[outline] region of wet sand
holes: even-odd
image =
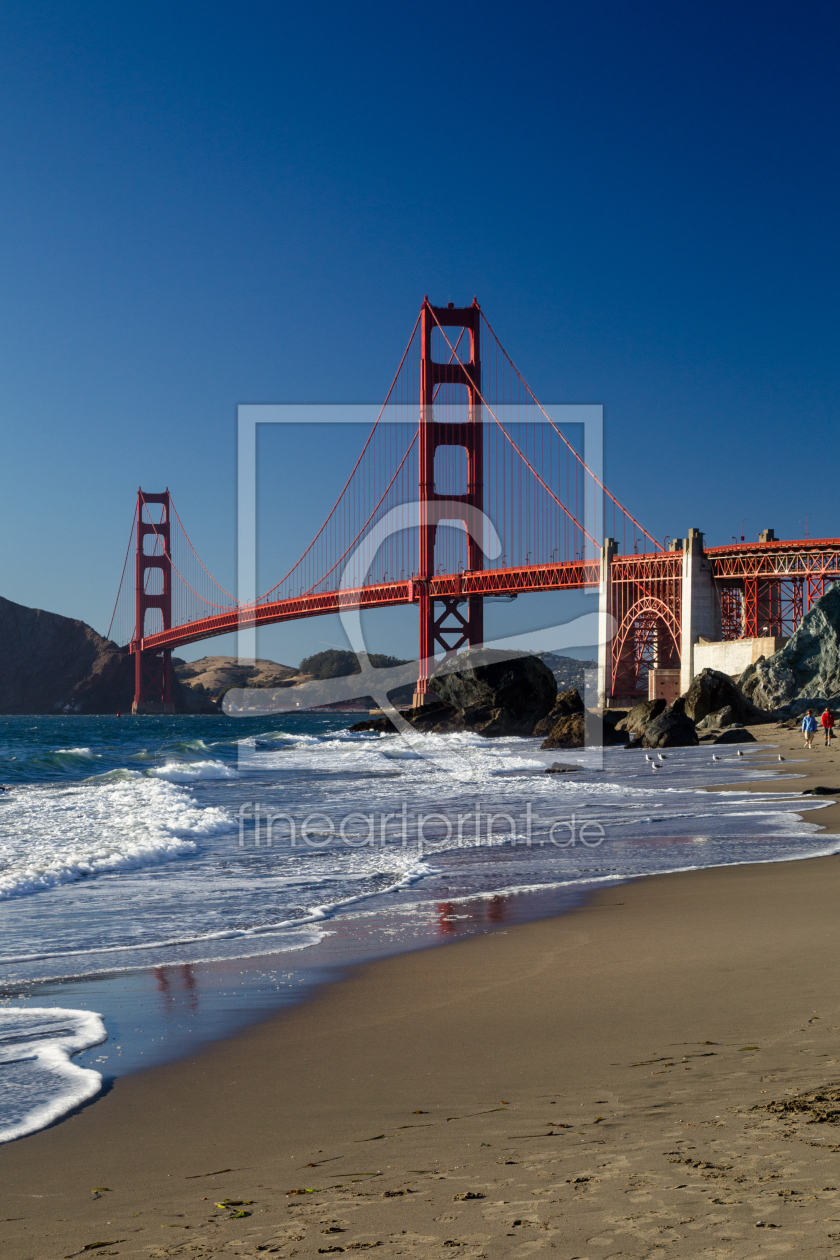
[[[2,1255],[10,1260],[87,1254],[120,1256],[313,1255],[373,1251],[377,1256],[529,1256],[542,1250],[566,1260],[588,1257],[840,1256],[840,857],[657,876],[599,893],[588,905],[567,915],[367,965],[303,1005],[179,1062],[121,1079],[105,1097],[51,1129],[0,1149]],[[840,785],[840,756],[817,746],[807,754],[798,735],[767,726],[754,732],[795,763],[781,768],[809,777],[759,786],[764,791]],[[814,817],[831,830],[840,830],[836,805]]]

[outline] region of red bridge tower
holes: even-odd
[[[161,494],[145,493],[138,489],[135,578],[135,602],[136,616],[134,636],[131,648],[135,655],[135,694],[132,713],[174,713],[171,680],[171,649],[147,649],[143,647],[145,636],[172,628],[172,574],[170,524],[170,497],[168,489]],[[162,623],[152,627],[146,625],[147,611],[160,609]],[[149,504],[162,504],[161,519],[153,522],[148,509]]]
[[[413,704],[424,705],[428,693],[429,659],[442,647],[447,658],[464,645],[477,646],[483,642],[483,600],[481,596],[449,597],[435,601],[429,594],[429,582],[435,572],[435,545],[438,522],[442,519],[461,520],[475,528],[475,513],[465,514],[464,507],[483,510],[483,428],[481,408],[480,309],[476,299],[468,308],[433,307],[425,297],[421,313],[419,453],[420,542],[417,593],[419,604],[419,673]],[[444,446],[463,446],[467,459],[467,486],[465,494],[440,494],[435,491],[435,451]],[[470,340],[470,363],[436,361],[432,356],[432,331],[436,326],[468,329]],[[434,420],[434,401],[438,387],[449,383],[467,388],[467,419],[460,423],[440,423]],[[468,530],[468,571],[475,572],[483,569],[483,549]],[[466,617],[459,609],[466,602]]]

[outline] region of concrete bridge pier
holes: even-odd
[[[599,708],[609,707],[612,690],[612,642],[616,628],[613,622],[612,589],[610,578],[610,565],[618,550],[617,544],[613,538],[605,538],[602,549],[599,591],[598,652],[597,685],[597,703]]]
[[[691,528],[684,544],[682,581],[680,690],[681,694],[686,692],[694,677],[694,647],[701,636],[711,641],[721,640],[720,610],[711,565],[705,554],[703,544],[704,535],[699,529]]]

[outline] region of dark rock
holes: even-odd
[[[576,713],[560,718],[548,735],[540,745],[541,749],[566,748],[583,748],[586,743],[586,725],[584,713]]]
[[[666,700],[661,699],[643,701],[632,707],[626,715],[618,724],[618,729],[623,730],[631,734],[641,736],[649,724],[666,709]]]
[[[840,787],[815,786],[815,787],[803,790],[802,795],[823,796],[834,796],[840,794]]]
[[[535,657],[524,653],[513,656],[490,649],[477,648],[464,652],[442,667],[430,680],[430,687],[444,704],[457,711],[456,724],[443,729],[467,729],[489,737],[531,735],[537,723],[552,710],[556,697],[556,686],[553,675],[544,663]]]
[[[550,712],[536,723],[532,732],[534,736],[544,736],[548,734],[562,717],[570,716],[575,713],[584,713],[584,705],[578,691],[573,688],[558,694]]]
[[[681,698],[685,713],[695,724],[725,709],[730,710],[729,722],[746,723],[758,723],[770,720],[766,712],[758,708],[743,693],[730,676],[720,671],[706,668],[694,678],[687,692]],[[726,724],[721,720],[720,725]]]
[[[349,731],[358,733],[367,732],[372,732],[387,733],[396,731],[396,728],[388,717],[383,717],[374,719],[366,719],[353,724],[348,727]]]
[[[699,735],[717,734],[726,727],[741,724],[730,704],[721,709],[709,714],[696,724]]]
[[[441,731],[466,729],[462,722],[459,712],[451,706],[437,703],[416,708],[398,710],[401,717],[408,721],[419,731]],[[353,732],[374,732],[387,733],[397,731],[389,716],[363,720],[352,725],[348,729]]]
[[[729,727],[716,736],[712,741],[716,744],[736,744],[753,742],[757,742],[755,737],[748,730],[743,727]]]
[[[426,733],[445,733],[469,730],[490,737],[532,734],[535,726],[554,706],[556,688],[551,671],[538,659],[523,653],[512,656],[486,649],[473,649],[460,655],[442,667],[430,681],[430,687],[441,700],[421,708],[400,710],[401,714],[416,730]],[[349,728],[354,731],[390,731],[394,729],[388,717],[359,722]],[[571,692],[567,704],[583,706],[576,692]]]
[[[583,769],[580,765],[568,764],[555,762],[544,771],[548,774],[555,774],[573,772],[579,771]]]
[[[560,718],[540,746],[541,749],[564,748],[601,747],[618,745],[623,746],[627,744],[627,736],[615,730],[610,723],[603,721],[601,714],[586,711]]]
[[[629,736],[621,727],[622,714],[627,711],[607,710],[588,711],[585,718],[586,722],[586,741],[588,746],[604,747],[615,746],[626,747],[629,741]]]
[[[834,584],[821,598],[813,603],[800,625],[784,647],[767,659],[763,658],[747,668],[739,679],[739,686],[754,704],[765,710],[788,707],[791,713],[801,712],[809,707],[840,706],[840,586]]]
[[[642,738],[641,746],[648,749],[698,745],[699,741],[694,724],[690,717],[686,714],[682,698],[680,698],[649,723]]]

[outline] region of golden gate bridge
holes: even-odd
[[[531,390],[478,305],[436,307],[425,299],[389,391],[340,495],[309,545],[284,575],[259,597],[242,602],[218,583],[200,559],[168,492],[138,492],[122,577],[108,633],[135,658],[134,712],[173,712],[171,652],[188,644],[234,631],[334,613],[412,604],[418,608],[419,636],[415,705],[424,703],[435,662],[484,640],[484,598],[563,590],[598,590],[600,599],[599,704],[631,704],[659,689],[671,699],[693,678],[702,645],[784,638],[793,632],[812,603],[840,573],[840,539],[781,541],[766,529],[757,542],[707,548],[698,529],[664,546],[615,497]],[[127,575],[133,545],[134,582]]]

